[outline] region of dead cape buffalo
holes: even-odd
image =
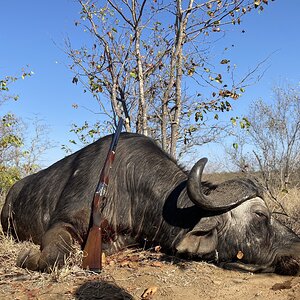
[[[145,241],[151,246],[160,245],[164,251],[186,253],[193,257],[212,261],[226,268],[244,270],[254,272],[276,272],[282,274],[296,274],[299,269],[298,256],[300,252],[300,237],[274,219],[262,198],[261,192],[252,181],[243,179],[231,180],[218,185],[202,183],[201,178],[206,159],[199,160],[188,174],[150,138],[136,134],[122,133],[118,144],[115,161],[111,173],[107,200],[102,209],[102,214],[109,222],[104,243],[107,252],[113,252],[132,244],[144,245]],[[44,170],[20,180],[10,190],[1,214],[1,220],[4,231],[9,231],[20,240],[30,240],[41,246],[39,252],[31,250],[21,255],[19,261],[23,266],[33,270],[49,270],[55,265],[62,265],[65,257],[69,254],[75,240],[83,246],[87,236],[90,220],[93,195],[99,179],[99,175],[109,147],[111,136],[107,136],[61,160]]]

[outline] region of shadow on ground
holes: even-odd
[[[98,299],[105,300],[132,300],[134,299],[132,295],[131,295],[126,291],[112,282],[102,281],[89,281],[80,286],[76,291],[75,294],[76,299],[81,300],[91,300],[95,299],[100,300]]]

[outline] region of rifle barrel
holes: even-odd
[[[123,125],[123,118],[119,118],[118,124],[115,132],[112,139],[106,159],[103,167],[101,171],[100,177],[93,200],[92,213],[92,226],[89,230],[87,240],[85,244],[84,251],[85,256],[83,257],[82,266],[84,269],[88,269],[95,272],[100,272],[102,268],[102,228],[101,224],[103,220],[101,214],[101,204],[105,196],[109,180],[109,176],[110,170],[114,161],[115,156],[115,152],[120,135]]]

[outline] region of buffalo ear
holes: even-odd
[[[206,218],[201,219],[199,223],[189,232],[185,235],[183,239],[179,242],[176,248],[179,253],[184,253],[195,254],[201,256],[214,252],[217,247],[218,242],[217,229],[216,230],[217,224],[217,220],[212,217]]]

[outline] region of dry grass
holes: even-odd
[[[53,299],[78,299],[82,300],[87,299],[134,299],[123,289],[118,287],[114,280],[110,275],[105,273],[99,275],[84,270],[80,268],[82,257],[82,251],[76,248],[70,257],[66,259],[64,267],[59,269],[55,267],[48,273],[35,272],[17,267],[16,262],[19,253],[25,249],[39,247],[30,242],[18,242],[7,236],[0,229],[0,299]],[[1,295],[6,295],[3,298]],[[100,289],[101,295],[99,293]]]
[[[300,236],[300,188],[291,188],[287,193],[283,193],[279,194],[278,202],[280,203],[284,210],[284,213],[280,206],[270,199],[266,199],[267,202],[276,219],[280,220],[284,224],[288,227],[292,229],[294,232]]]
[[[52,281],[63,282],[68,275],[73,273],[76,269],[76,262],[79,258],[78,254],[74,254],[71,258],[67,260],[66,267],[60,270],[55,268],[48,274],[33,272],[26,270],[21,269],[16,266],[16,262],[18,255],[26,249],[33,248],[38,248],[40,247],[30,242],[19,242],[15,241],[12,237],[5,235],[1,229],[0,234],[0,241],[1,245],[0,250],[0,266],[2,274],[0,278],[3,279],[7,278],[9,279],[13,277],[17,274],[22,279],[28,278],[32,279],[32,276],[37,279],[42,279],[48,281]],[[75,256],[76,258],[72,257]]]
[[[63,268],[59,269],[55,267],[48,273],[34,272],[29,270],[18,268],[15,264],[18,254],[25,249],[35,247],[39,247],[29,242],[17,242],[0,231],[0,299],[2,299],[1,294],[6,295],[5,299],[9,299],[7,295],[13,294],[14,299],[44,299],[60,299],[59,295],[64,294],[63,299],[78,299],[82,300],[89,299],[140,299],[140,297],[134,297],[126,290],[118,285],[130,280],[131,284],[129,288],[133,289],[135,293],[142,294],[142,291],[149,287],[146,283],[143,287],[137,286],[133,288],[133,282],[142,275],[136,270],[144,268],[149,268],[144,276],[166,281],[167,277],[170,282],[177,280],[174,271],[167,271],[165,276],[161,273],[157,273],[157,269],[161,269],[170,266],[180,270],[189,269],[193,262],[178,259],[174,257],[170,257],[158,252],[152,252],[135,249],[128,249],[106,258],[106,265],[101,274],[98,274],[86,271],[80,268],[82,257],[82,251],[75,247],[73,254],[67,259]],[[53,293],[53,297],[46,298],[49,293]],[[183,282],[187,280],[191,282],[188,277],[180,282]],[[129,273],[131,278],[127,278]]]
[[[16,243],[2,234],[0,252],[0,299],[11,300],[89,300],[103,299],[107,300],[128,299],[178,300],[185,299],[196,300],[219,299],[228,300],[237,299],[244,300],[249,299],[296,300],[300,294],[300,277],[282,277],[275,275],[254,275],[250,273],[243,273],[223,270],[207,263],[179,260],[173,257],[167,257],[160,253],[134,250],[127,250],[108,257],[105,267],[101,274],[89,273],[79,268],[82,254],[78,252],[68,260],[66,266],[60,270],[55,269],[49,274],[33,272],[15,267],[15,260],[19,251],[25,247],[32,247],[32,243]],[[156,291],[152,298],[142,298],[145,291],[152,289]]]
[[[0,300],[55,300],[59,299],[63,300],[120,299],[141,299],[145,290],[154,287],[157,291],[151,300],[174,300],[189,299],[194,300],[221,299],[225,300],[238,299],[242,300],[255,299],[267,299],[278,300],[297,299],[300,292],[300,278],[282,278],[278,276],[258,275],[254,276],[250,273],[242,273],[223,270],[207,263],[182,260],[153,251],[133,250],[129,249],[107,257],[105,266],[101,274],[91,273],[80,269],[82,253],[78,248],[66,262],[65,266],[61,269],[54,268],[50,274],[34,272],[16,267],[15,262],[19,252],[28,247],[35,247],[31,242],[22,242],[18,243],[6,236],[1,231],[0,236]],[[274,287],[283,286],[288,280],[288,288],[273,289]],[[260,298],[256,298],[259,292]]]

